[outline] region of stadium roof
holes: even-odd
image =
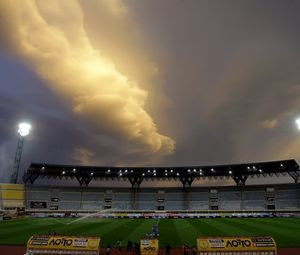
[[[166,167],[126,167],[92,166],[59,165],[40,163],[32,163],[27,170],[23,177],[24,184],[30,182],[32,185],[38,177],[77,179],[80,185],[88,186],[91,180],[96,179],[108,180],[123,179],[130,181],[132,187],[139,187],[143,180],[164,180],[177,179],[181,181],[184,188],[191,187],[192,183],[195,179],[206,178],[222,179],[223,177],[231,178],[235,181],[237,185],[241,186],[245,185],[246,181],[249,176],[279,176],[288,173],[297,183],[300,179],[299,166],[295,160],[283,160],[279,161],[262,162],[239,164],[223,165]]]

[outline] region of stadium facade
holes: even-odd
[[[182,210],[197,211],[245,211],[300,210],[300,203],[299,166],[295,160],[277,161],[229,165],[207,166],[161,167],[100,167],[65,165],[54,165],[39,163],[32,163],[22,178],[26,184],[25,206],[29,210],[45,210],[96,211],[108,209],[118,211],[140,210],[145,211],[178,211]],[[261,185],[246,185],[249,178],[268,176],[275,178],[284,175],[290,175],[295,183],[273,185],[269,184]],[[231,179],[235,180],[236,186],[212,187],[193,187],[194,180],[205,178],[222,180]],[[39,178],[45,178],[75,180],[79,182],[79,187],[51,186],[39,186],[34,183]],[[132,188],[113,188],[87,187],[92,180],[103,180],[109,182],[119,180],[130,181]],[[183,188],[167,188],[163,186],[158,188],[143,188],[139,186],[145,181],[157,181],[180,180]]]

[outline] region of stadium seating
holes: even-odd
[[[246,210],[264,210],[265,208],[265,201],[263,200],[247,200],[243,201],[243,206],[244,204],[243,208]]]
[[[142,188],[137,191],[123,188],[113,189],[108,190],[103,188],[48,187],[42,186],[28,185],[26,188],[26,207],[32,209],[32,202],[43,202],[47,205],[45,209],[50,209],[54,206],[55,209],[64,210],[78,210],[99,211],[105,208],[110,208],[116,210],[211,210],[211,203],[210,199],[211,195],[211,188],[193,188],[188,191],[184,191],[179,188],[154,189],[146,188]],[[267,192],[267,186],[263,185],[257,186],[233,187],[222,187],[213,189],[215,198],[213,203],[217,205],[218,210],[266,210],[270,204],[274,205],[276,209],[300,209],[300,188],[299,184],[292,184],[290,185],[273,185],[274,189],[274,200],[269,198],[266,194],[273,194],[273,192]]]
[[[59,197],[60,201],[79,201],[81,200],[81,196],[80,198],[81,195],[80,192],[61,192]]]
[[[78,201],[63,201],[59,202],[59,209],[62,210],[80,210],[81,208],[81,203]]]
[[[83,192],[82,195],[82,200],[85,201],[102,201],[104,197],[104,193],[102,192]]]

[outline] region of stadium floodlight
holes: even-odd
[[[298,129],[300,130],[300,118],[297,118],[299,119],[295,119],[297,120],[295,121]]]
[[[23,122],[19,124],[18,127],[18,132],[21,137],[24,137],[29,135],[31,129],[31,125],[29,123]]]
[[[18,129],[17,131],[19,135],[18,144],[17,142],[17,147],[14,160],[14,164],[11,177],[11,182],[13,183],[17,183],[18,176],[21,159],[23,148],[25,137],[29,135],[31,129],[31,125],[29,123],[25,122],[22,122],[18,124]]]

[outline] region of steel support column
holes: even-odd
[[[130,182],[132,186],[132,188],[139,188],[141,183],[142,183],[143,179],[141,176],[134,176],[132,177],[128,177],[128,179]]]
[[[17,142],[17,147],[14,160],[14,164],[12,172],[11,181],[13,183],[17,183],[18,175],[19,174],[19,170],[21,159],[23,148],[25,138],[21,136],[19,136],[18,143]]]
[[[288,174],[292,177],[296,184],[297,183],[300,181],[300,172],[299,171],[297,172],[298,171],[294,171],[292,172],[288,172]]]
[[[232,176],[232,177],[236,183],[237,186],[245,186],[246,181],[248,177],[247,175],[236,175]]]
[[[90,176],[76,176],[76,178],[78,181],[80,185],[81,186],[85,185],[87,187],[92,179],[92,177]]]
[[[181,177],[179,178],[182,184],[183,184],[183,188],[186,189],[191,188],[191,186],[195,178],[191,176],[186,176],[188,177]]]

